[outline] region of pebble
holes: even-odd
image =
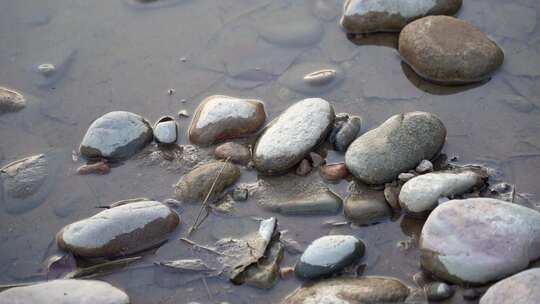
[[[334,64],[321,62],[304,62],[293,65],[278,78],[278,83],[291,90],[300,93],[310,95],[321,94],[329,91],[337,87],[344,79],[344,70],[339,66]]]
[[[304,286],[297,289],[284,299],[283,304],[309,304],[313,303],[330,304],[355,304],[360,302],[356,299],[360,299],[365,303],[404,303],[410,293],[409,288],[398,279],[387,277],[364,276],[362,277],[341,277],[323,280],[310,284]]]
[[[101,175],[106,174],[110,172],[110,168],[106,160],[102,160],[97,162],[80,166],[76,171],[79,175],[95,174],[99,174]]]
[[[399,39],[399,52],[402,58],[417,74],[426,79],[440,84],[461,84],[472,83],[486,80],[503,64],[504,54],[500,47],[485,34],[468,22],[446,16],[429,16],[410,23],[401,31]]]
[[[326,214],[336,214],[341,209],[343,202],[339,196],[327,188],[322,188],[312,193],[304,194],[299,197],[295,197],[288,199],[280,199],[267,202],[260,202],[260,205],[265,209],[270,211],[288,215],[303,215]]]
[[[347,115],[347,119],[343,121],[339,121],[334,123],[334,128],[331,133],[329,137],[329,141],[334,145],[335,150],[341,152],[345,152],[350,144],[357,138],[360,132],[361,124],[361,118],[358,116]]]
[[[463,194],[471,191],[475,188],[479,188],[484,185],[488,177],[487,173],[479,169],[461,169],[435,172],[417,176],[406,182],[402,187],[399,196],[400,204],[403,210],[409,214],[420,214],[431,211],[438,205],[439,199]]]
[[[185,117],[189,117],[189,114],[187,110],[180,110],[178,113],[178,115],[180,118]]]
[[[310,152],[309,154],[310,160],[311,158],[311,163],[313,167],[313,168],[317,168],[321,166],[325,161],[322,156],[314,152]]]
[[[332,274],[342,269],[363,256],[365,251],[365,244],[353,236],[347,235],[331,235],[329,236],[324,236],[315,240],[309,245],[301,256],[299,261],[295,267],[295,273],[299,278],[306,279],[315,279]]]
[[[308,174],[312,171],[312,167],[310,163],[307,159],[303,159],[299,164],[296,170],[296,174],[300,176],[304,176]]]
[[[345,155],[345,163],[352,174],[363,182],[369,184],[382,184],[393,181],[400,173],[413,169],[424,159],[433,159],[439,152],[444,144],[446,136],[446,128],[439,118],[434,114],[423,112],[411,112],[407,113],[394,115],[378,127],[369,131],[356,139],[348,148]]]
[[[244,137],[254,133],[263,125],[266,119],[266,115],[264,105],[262,101],[251,99],[246,99],[220,95],[212,95],[203,100],[196,110],[188,132],[190,141],[199,145],[206,146],[222,140]]]
[[[77,304],[90,303],[113,304],[130,304],[129,296],[123,291],[106,282],[94,280],[76,280],[72,279],[68,280],[62,280],[55,280],[22,287],[11,288],[0,293],[0,303],[5,304],[39,303],[42,304]]]
[[[335,115],[333,108],[326,100],[319,98],[308,98],[294,104],[287,109],[277,118],[272,123],[262,134],[257,141],[254,149],[253,156],[255,167],[260,171],[264,173],[271,174],[282,173],[295,165],[303,159],[305,155],[323,140],[329,132],[331,126]]]
[[[369,225],[390,217],[392,215],[392,211],[386,200],[383,191],[376,191],[357,185],[345,201],[344,206],[344,215],[358,225]]]
[[[399,194],[401,189],[397,183],[386,183],[385,186],[383,193],[387,203],[389,204],[392,209],[397,211],[402,209],[399,203]]]
[[[332,81],[335,77],[337,73],[335,70],[331,69],[322,69],[324,70],[319,70],[308,74],[303,78],[305,82],[309,85],[314,86],[322,86]]]
[[[535,268],[526,270],[498,282],[490,287],[480,300],[478,304],[535,304],[540,303],[540,291],[537,286],[540,286],[540,268]]]
[[[139,200],[102,211],[91,217],[73,223],[66,226],[57,234],[56,238],[59,248],[72,253],[77,256],[89,258],[98,258],[102,257],[109,258],[124,256],[150,248],[159,244],[164,241],[169,233],[175,230],[180,222],[179,216],[164,204],[154,201]]]
[[[471,198],[463,200],[453,200],[439,206],[429,216],[422,229],[420,241],[420,259],[422,267],[439,277],[447,281],[458,284],[484,284],[516,273],[526,268],[530,262],[540,257],[540,226],[540,213],[528,208],[498,200],[487,198]]]
[[[106,114],[95,120],[88,129],[80,145],[79,150],[81,155],[90,159],[103,158],[111,160],[119,160],[127,158],[139,151],[151,141],[153,137],[152,129],[149,123],[142,117],[134,113],[122,111],[114,111]]]
[[[238,187],[233,190],[233,199],[236,201],[246,201],[248,198],[249,192],[247,188],[239,187]]]
[[[432,282],[424,286],[424,291],[426,292],[427,298],[430,301],[440,301],[445,300],[451,298],[454,294],[456,289],[443,282]]]
[[[210,190],[219,173],[221,172],[214,187],[210,196],[210,199],[215,199],[215,197],[220,195],[223,190],[236,182],[240,176],[240,171],[237,166],[228,162],[226,163],[222,161],[215,161],[199,166],[181,177],[175,187],[175,192],[176,196],[180,201],[187,202],[203,202]]]
[[[332,181],[338,181],[344,179],[349,175],[349,171],[344,163],[339,163],[337,164],[326,164],[322,166],[321,165],[320,171],[321,175],[325,180]]]
[[[45,63],[38,66],[38,70],[43,76],[48,77],[55,73],[56,69],[56,68],[53,64],[49,63]]]
[[[420,174],[428,173],[433,171],[433,164],[428,160],[422,160],[418,166],[416,167],[415,171]],[[399,176],[398,177],[399,179]]]
[[[242,165],[247,165],[251,159],[251,154],[249,149],[243,145],[237,143],[231,142],[227,142],[218,146],[214,151],[214,156],[218,159],[229,159],[231,162]]]
[[[19,111],[26,107],[26,100],[22,94],[14,90],[3,87],[0,87],[0,114]]]
[[[344,3],[341,25],[347,32],[359,34],[378,32],[398,32],[409,23],[419,18],[429,15],[453,15],[457,13],[462,4],[462,0],[349,0]]]
[[[156,142],[164,144],[168,144],[175,143],[177,139],[178,133],[178,126],[176,122],[173,117],[169,116],[164,116],[157,121],[154,126],[153,130],[153,134]]]
[[[415,177],[417,175],[413,173],[400,173],[398,176],[398,180],[402,182],[406,182]]]

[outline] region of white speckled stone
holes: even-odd
[[[302,278],[312,279],[331,274],[343,268],[364,254],[365,246],[360,240],[353,236],[347,235],[331,235],[329,236],[324,236],[312,242],[303,253],[295,268],[296,275]]]
[[[189,137],[192,142],[201,145],[209,145],[217,141],[227,139],[241,137],[255,132],[261,127],[265,120],[266,116],[263,103],[258,100],[245,99],[219,95],[213,95],[205,99],[198,108],[195,113],[189,131]]]
[[[153,130],[155,139],[159,142],[162,143],[167,144],[176,142],[177,136],[177,126],[176,121],[173,120],[169,121],[164,121],[157,123]]]
[[[420,213],[434,209],[437,206],[439,198],[463,194],[471,190],[476,186],[481,186],[488,175],[478,170],[459,170],[457,171],[440,171],[414,177],[405,183],[402,188],[399,195],[400,206],[407,212],[412,213]]]
[[[354,33],[386,32],[391,31],[398,31],[408,23],[416,19],[429,15],[453,15],[458,11],[462,4],[462,0],[349,0],[344,4],[343,15],[341,21],[342,26],[348,31]]]
[[[479,304],[535,304],[540,303],[540,277],[540,268],[535,268],[524,271],[498,282],[490,287],[480,300]]]
[[[127,158],[142,148],[152,140],[152,130],[148,122],[142,117],[134,113],[123,111],[114,111],[106,114],[95,120],[88,129],[80,145],[80,153],[87,158],[99,158],[120,159]]]
[[[127,294],[123,291],[106,282],[91,280],[55,280],[28,286],[12,288],[0,293],[0,304],[29,304],[33,303],[50,304],[129,304],[130,300]]]
[[[310,151],[325,138],[332,125],[335,116],[333,107],[325,100],[320,98],[309,98],[298,102],[290,107],[271,123],[258,140],[254,149],[254,153],[253,157],[256,169],[266,173],[277,173],[285,171],[295,165]]]
[[[489,198],[473,198],[469,199],[449,201],[439,206],[431,213],[423,227],[420,240],[421,263],[424,268],[439,277],[455,283],[467,283],[482,284],[511,275],[526,268],[530,261],[540,258],[540,213],[534,210],[514,204]]]
[[[58,246],[79,256],[88,257],[114,257],[128,254],[152,247],[164,240],[167,234],[175,229],[180,221],[178,215],[165,205],[154,201],[138,201],[105,210],[89,218],[81,220],[66,226],[57,234]]]

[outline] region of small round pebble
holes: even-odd
[[[454,295],[455,289],[447,284],[443,282],[432,282],[434,283],[429,283],[424,286],[424,289],[426,293],[427,297],[429,301],[440,301],[451,298]]]
[[[431,172],[433,171],[433,164],[428,160],[422,160],[415,170],[419,173],[421,174]]]

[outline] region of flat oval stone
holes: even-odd
[[[303,94],[314,95],[329,91],[337,87],[344,80],[344,71],[340,66],[328,63],[304,62],[305,63],[296,64],[292,66],[284,73],[279,77],[278,82],[284,86],[292,90]]]
[[[179,216],[167,206],[159,202],[142,200],[118,206],[101,212],[93,216],[65,226],[57,235],[57,241],[59,247],[76,255],[90,258],[123,256],[156,246],[166,239],[167,234],[173,231],[178,225],[180,221]]]
[[[152,129],[149,123],[142,117],[134,113],[123,111],[113,111],[102,116],[93,122],[88,129],[81,143],[79,149],[82,156],[89,158],[105,158],[113,160],[125,159],[136,153],[153,139]]]
[[[461,169],[455,170],[440,171],[417,176],[411,179],[404,184],[399,195],[399,201],[402,209],[408,213],[417,214],[433,210],[438,204],[438,199],[446,197],[451,197],[469,192],[474,188],[482,186],[488,177],[487,173],[481,170],[471,169]]]
[[[259,138],[254,149],[253,158],[256,168],[262,172],[271,174],[283,172],[292,167],[302,160],[307,153],[308,153],[325,138],[331,127],[335,116],[333,107],[325,100],[320,98],[309,98],[298,102],[290,107],[271,123]]]
[[[535,304],[540,303],[540,289],[537,287],[540,286],[540,268],[536,268],[532,269],[526,270],[498,282],[490,287],[480,300],[479,304]]]
[[[189,202],[203,201],[208,194],[218,174],[220,174],[210,196],[212,199],[215,195],[219,195],[223,190],[237,181],[240,176],[240,171],[237,166],[228,162],[226,163],[222,161],[215,161],[199,166],[181,177],[175,187],[175,193],[177,198],[182,201]]]
[[[295,265],[295,272],[298,277],[305,279],[314,279],[331,274],[342,269],[354,261],[354,260],[363,256],[365,251],[365,244],[353,236],[347,235],[331,235],[319,238],[312,242],[306,249],[300,258],[299,262]]]
[[[514,204],[489,198],[469,198],[471,199],[449,201],[436,208],[430,215],[424,225],[421,234],[420,243],[421,263],[424,268],[439,277],[454,283],[484,284],[516,273],[526,268],[530,262],[540,258],[540,213],[534,210]]]
[[[393,181],[401,173],[413,169],[424,159],[432,159],[442,149],[446,136],[446,128],[436,115],[425,112],[411,112],[403,114],[394,115],[378,127],[358,137],[349,147],[345,155],[345,162],[350,172],[363,182],[369,184],[381,184]]]
[[[430,16],[412,22],[401,31],[399,39],[399,51],[402,58],[417,74],[426,79],[435,82],[445,84],[462,84],[482,81],[487,79],[503,64],[504,54],[498,45],[476,27],[467,22],[449,16]]]
[[[94,280],[82,280],[71,279],[67,280],[54,280],[27,286],[11,288],[0,293],[0,304],[24,304],[28,303],[53,304],[88,304],[92,303],[107,304],[130,304],[129,296],[123,291],[106,282]]]
[[[348,32],[353,33],[392,32],[398,32],[409,23],[419,18],[429,15],[455,15],[462,5],[462,0],[348,0],[344,5],[341,24]]]
[[[315,192],[288,199],[281,198],[267,202],[259,202],[262,208],[270,211],[288,215],[310,215],[333,214],[339,212],[343,204],[342,199],[328,188],[323,188]]]
[[[26,105],[26,100],[22,94],[14,90],[9,89],[4,87],[0,87],[0,114],[11,112],[16,112],[22,110]]]
[[[348,304],[369,303],[402,304],[410,293],[409,288],[398,279],[387,277],[364,276],[362,277],[342,277],[324,280],[319,281],[313,284],[306,285],[296,290],[283,301],[284,304],[310,304],[314,303],[329,304]]]
[[[262,125],[266,119],[266,115],[263,102],[258,100],[238,98],[228,96],[214,95],[207,98],[200,104],[195,113],[189,129],[189,137],[190,141],[199,145],[209,145],[215,142],[227,139],[243,137],[256,132]]]

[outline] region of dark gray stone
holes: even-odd
[[[89,158],[104,158],[114,160],[118,160],[128,158],[143,148],[148,143],[153,139],[153,132],[149,123],[142,117],[134,113],[122,111],[113,111],[102,116],[93,122],[88,129],[81,143],[79,149],[82,156]]]
[[[167,206],[161,203],[153,201],[137,201],[118,206],[101,212],[93,216],[65,226],[57,235],[57,242],[59,247],[76,255],[90,258],[123,256],[156,246],[166,239],[167,235],[177,227],[180,221],[179,216]]]
[[[434,158],[442,148],[446,137],[446,128],[436,115],[425,112],[412,112],[403,114],[394,115],[378,127],[364,134],[355,140],[349,147],[345,155],[345,162],[350,172],[362,181],[368,184],[381,184],[393,181],[399,174],[415,168],[421,160]]]
[[[314,279],[332,274],[342,269],[364,255],[365,249],[364,243],[353,236],[347,235],[332,235],[325,236],[315,240],[309,245],[301,256],[299,261],[295,267],[295,274],[299,277],[305,279]]]

